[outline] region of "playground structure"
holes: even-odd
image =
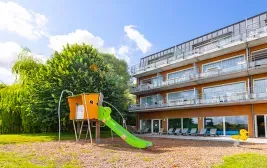
[[[79,141],[81,136],[84,125],[84,121],[87,121],[87,125],[86,140],[89,133],[91,144],[92,142],[91,126],[95,123],[94,128],[95,126],[95,138],[97,143],[100,143],[100,130],[101,124],[107,126],[118,135],[126,142],[130,145],[137,148],[145,148],[153,145],[152,143],[138,138],[129,132],[122,126],[110,117],[111,111],[111,107],[103,107],[102,105],[104,97],[102,93],[89,93],[87,94],[83,93],[83,94],[68,96],[68,100],[70,112],[70,118],[73,122],[74,131],[75,135],[76,141]],[[80,128],[76,127],[76,122],[81,123]],[[123,124],[126,128],[126,123],[123,118]],[[106,102],[106,103],[111,105],[110,103]],[[118,109],[113,106],[116,110]]]
[[[248,134],[247,136],[248,132],[248,131],[244,129],[242,129],[241,128],[240,133],[239,135],[235,135],[231,136],[231,138],[237,140],[237,142],[236,140],[234,144],[235,146],[239,145],[239,142],[240,140],[245,141],[248,139]]]

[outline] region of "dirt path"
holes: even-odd
[[[114,140],[108,139],[103,139],[101,144],[92,146],[88,143],[81,142],[76,144],[74,141],[62,141],[59,148],[58,142],[49,142],[8,145],[4,145],[0,146],[0,150],[6,152],[13,152],[20,156],[26,156],[31,155],[30,161],[36,163],[41,164],[50,160],[56,162],[59,167],[66,162],[72,162],[83,167],[125,167],[129,168],[133,167],[135,168],[142,167],[188,167],[192,168],[205,167],[210,167],[215,164],[222,162],[222,157],[226,155],[231,155],[239,153],[262,153],[267,154],[267,145],[242,144],[240,147],[234,147],[232,143],[222,142],[217,142],[168,139],[145,138],[153,142],[153,147],[144,150],[140,149],[135,149],[129,146],[119,138],[114,138]]]

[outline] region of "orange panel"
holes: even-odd
[[[68,99],[69,106],[70,112],[70,120],[74,120],[76,117],[76,108],[77,104],[80,105],[84,104],[82,102],[81,96],[79,95],[75,96],[69,96]]]
[[[83,100],[84,102],[86,105],[88,113],[88,117],[87,118],[86,108],[83,110],[85,110],[84,117],[86,120],[89,116],[89,119],[98,119],[98,108],[99,94],[97,93],[91,93],[89,94],[85,94],[85,101],[84,101],[84,97],[83,95]]]
[[[99,94],[97,93],[92,93],[88,94],[82,94],[74,96],[69,96],[68,99],[69,106],[70,112],[70,120],[75,120],[76,118],[76,111],[77,105],[83,105],[84,107],[84,119],[88,119],[86,118],[93,119],[98,119],[98,108]],[[87,116],[86,109],[88,112],[88,118]]]

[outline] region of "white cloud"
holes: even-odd
[[[0,67],[10,69],[11,67],[12,62],[13,62],[17,59],[18,55],[21,51],[21,45],[20,47],[17,43],[11,42],[8,42],[4,43],[0,43]]]
[[[15,78],[11,71],[12,63],[17,60],[18,56],[22,50],[22,48],[19,44],[12,42],[8,42],[4,43],[0,43],[0,82],[3,82],[7,84],[11,84],[14,82]],[[49,58],[42,55],[34,54],[33,53],[33,57],[34,57],[39,60],[39,61],[44,62]]]
[[[130,61],[129,52],[129,47],[125,45],[122,45],[118,50],[117,55],[116,53],[117,58],[118,58],[125,60],[129,65]]]
[[[81,44],[83,43],[92,45],[96,48],[101,52],[116,54],[114,53],[116,52],[114,47],[104,47],[104,40],[97,36],[95,36],[91,33],[86,30],[77,30],[74,32],[70,33],[66,35],[60,35],[50,36],[49,39],[49,43],[48,47],[52,48],[54,50],[59,52],[63,50],[63,45],[64,47],[67,43],[69,44],[73,44],[78,43],[76,44]]]
[[[48,21],[46,17],[45,16],[40,14],[24,8],[18,4],[13,2],[0,2],[0,30],[8,30],[8,31],[17,33],[17,34],[30,40],[35,40],[39,39],[44,36],[48,36],[46,31],[47,29],[46,25]]]
[[[118,53],[120,55],[124,55],[129,53],[129,47],[124,45],[123,45],[119,48]]]
[[[150,49],[152,46],[152,44],[145,38],[143,34],[142,34],[134,28],[137,26],[130,25],[126,25],[125,27],[124,25],[124,31],[125,31],[127,36],[129,39],[134,41],[138,48],[139,49],[144,53],[147,53]]]

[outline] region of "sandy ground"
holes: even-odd
[[[234,147],[232,143],[224,142],[197,141],[189,140],[166,139],[152,138],[145,138],[153,142],[153,147],[146,149],[136,149],[129,146],[119,138],[114,138],[113,142],[110,138],[101,139],[101,144],[90,145],[89,142],[81,142],[77,143],[73,141],[62,141],[59,146],[59,142],[49,142],[8,145],[4,145],[0,146],[0,150],[5,151],[14,152],[21,156],[30,154],[35,156],[30,162],[41,162],[39,158],[43,158],[43,160],[53,160],[62,163],[69,161],[73,159],[78,161],[83,167],[125,167],[129,168],[134,167],[136,168],[141,167],[188,167],[193,168],[206,167],[210,167],[215,164],[221,163],[223,156],[236,154],[239,153],[260,153],[267,154],[267,145],[253,144],[242,144],[238,147]]]

